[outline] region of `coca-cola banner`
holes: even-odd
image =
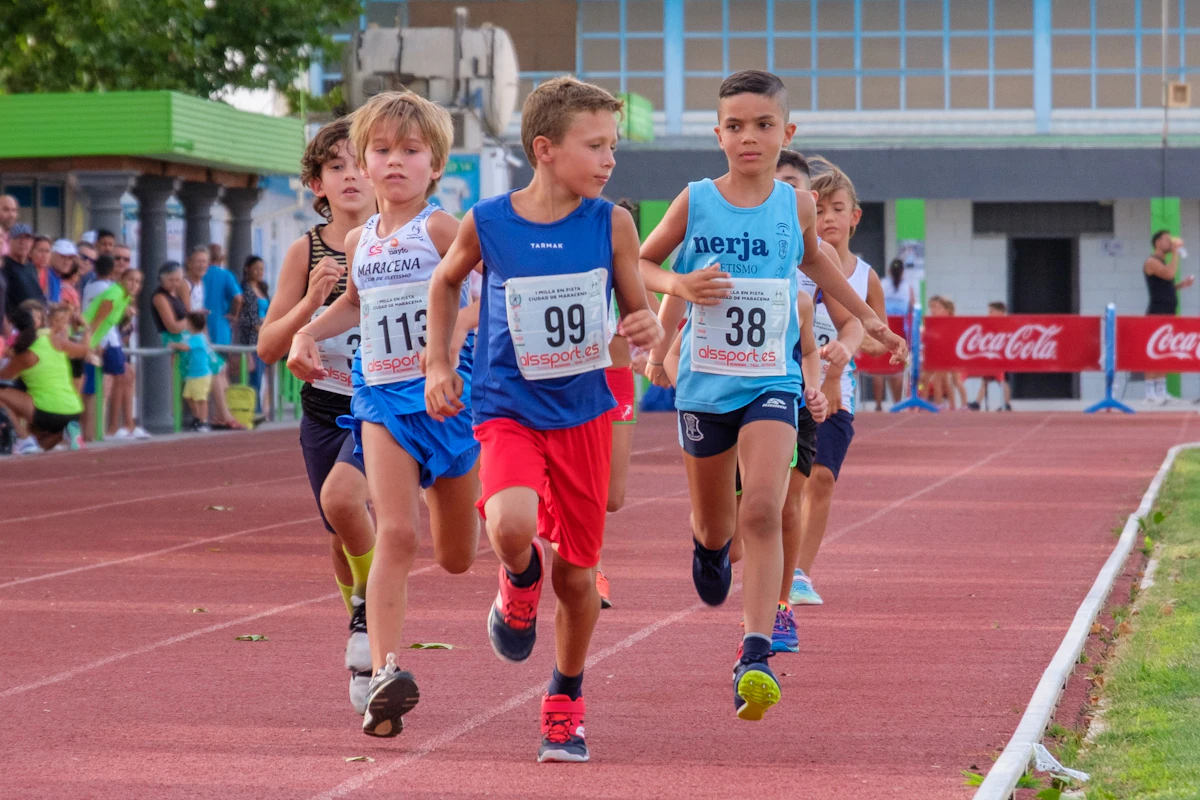
[[[1157,372],[1200,372],[1200,319],[1183,317],[1150,316],[1146,317],[1118,317],[1116,324],[1116,369],[1122,371]]]
[[[883,355],[875,356],[862,352],[855,356],[855,365],[860,373],[872,375],[892,375],[901,374],[905,368],[904,364],[891,364],[890,355]],[[889,328],[902,337],[906,336],[905,328],[907,317],[903,316],[888,316],[887,320]]]
[[[976,317],[926,317],[923,335],[924,368],[931,371],[958,371],[978,375],[1006,372],[1079,372],[1101,370],[1101,318],[1070,315],[1011,315]]]

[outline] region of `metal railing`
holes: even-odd
[[[265,420],[270,422],[288,419],[296,420],[301,417],[300,389],[303,384],[288,371],[283,361],[264,367],[261,387],[253,387],[263,397],[269,399],[264,405]],[[143,359],[167,358],[170,364],[172,409],[171,430],[176,433],[182,432],[185,418],[185,406],[182,396],[184,377],[179,351],[164,347],[127,348],[126,353],[137,368],[136,372],[134,404],[139,413],[144,407],[146,370],[140,368]],[[250,360],[256,353],[256,347],[245,345],[213,345],[213,350],[224,356],[237,358],[239,362],[237,385],[249,386]],[[96,406],[94,440],[104,440],[106,421],[103,380],[97,380],[95,408]]]

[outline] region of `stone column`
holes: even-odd
[[[245,259],[252,253],[252,211],[262,194],[262,190],[258,188],[226,188],[222,197],[222,202],[227,208],[230,214],[230,236],[227,252],[227,266],[241,282],[242,272]]]
[[[123,194],[133,186],[137,173],[126,171],[108,171],[104,172],[79,172],[75,175],[78,191],[87,198],[89,213],[89,224],[92,229],[108,229],[115,233],[118,240],[122,240],[123,216],[120,200]]]
[[[211,226],[212,208],[221,193],[221,186],[212,183],[185,181],[176,195],[185,210],[185,244],[184,255],[185,261],[192,248],[200,245],[207,246],[211,243]]]
[[[158,270],[167,257],[166,203],[176,187],[176,179],[142,174],[132,190],[139,203],[140,238],[139,245],[139,265],[144,274],[144,287],[140,297],[138,330],[141,347],[155,348],[160,346],[160,337],[153,322],[152,309],[153,294],[158,285]],[[141,358],[141,381],[143,389],[141,413],[142,425],[155,432],[169,432],[173,427],[170,359],[165,357]]]

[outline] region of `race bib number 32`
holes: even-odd
[[[692,309],[691,364],[695,371],[717,374],[755,377],[787,375],[785,340],[794,302],[789,280],[785,279],[757,279],[735,278],[728,297],[711,306],[694,305]]]
[[[358,327],[354,327],[338,336],[317,342],[317,347],[326,376],[313,382],[313,387],[348,397],[353,394],[352,375],[353,359],[361,338]],[[330,307],[322,306],[313,314],[312,319],[316,319]]]
[[[369,385],[379,385],[421,377],[419,356],[426,346],[426,325],[428,294],[428,282],[412,283],[372,288],[362,292],[360,303],[361,357],[364,380]]]
[[[610,323],[606,289],[607,270],[597,269],[589,272],[541,277],[512,278],[505,282],[508,325],[519,369],[525,380],[537,380],[575,375],[611,366],[607,345]]]

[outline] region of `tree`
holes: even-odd
[[[228,87],[285,89],[308,67],[313,53],[336,54],[329,32],[344,25],[361,11],[360,0],[0,0],[0,88],[9,93],[132,90],[176,90],[207,98]]]

